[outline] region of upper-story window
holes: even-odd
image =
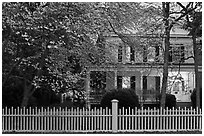
[[[185,54],[185,50],[184,46],[170,46],[169,51],[169,62],[178,62],[176,63],[181,62],[183,63],[184,62]]]
[[[134,62],[135,60],[135,49],[132,47],[126,46],[128,47],[123,48],[122,46],[119,46],[118,51],[118,62],[124,62],[124,61],[128,63],[129,62]]]
[[[136,77],[134,76],[129,76],[125,77],[121,76],[117,76],[117,88],[119,89],[124,88],[128,88],[129,89],[130,88],[135,90],[135,89],[136,85],[135,87]]]
[[[155,46],[151,47],[148,47],[150,48],[144,47],[143,48],[143,62],[153,61],[158,62],[159,62],[159,46]]]

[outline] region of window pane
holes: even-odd
[[[122,88],[130,88],[130,77],[123,77],[122,80]]]

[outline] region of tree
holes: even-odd
[[[178,3],[178,4],[183,10],[186,14],[189,10],[192,11],[187,14],[186,15],[186,19],[183,27],[191,32],[189,33],[192,37],[193,43],[194,62],[195,78],[196,97],[196,105],[199,109],[200,107],[200,87],[200,80],[199,76],[200,76],[198,71],[199,61],[201,55],[201,51],[202,45],[201,43],[197,42],[197,38],[202,36],[202,11],[201,13],[202,7],[202,3],[200,2],[189,2],[188,6],[185,7],[182,3]]]
[[[170,41],[169,43],[170,37],[170,33],[171,27],[169,27],[169,17],[170,7],[170,3],[168,2],[164,2],[162,3],[163,11],[164,20],[165,24],[164,22],[165,32],[164,31],[165,35],[165,40],[164,44],[165,48],[164,55],[164,59],[163,74],[162,86],[161,91],[161,104],[160,104],[162,108],[165,108],[166,98],[167,81],[168,77],[168,61],[169,51]]]
[[[45,86],[58,93],[63,88],[70,88],[70,83],[76,83],[78,79],[81,79],[81,75],[83,75],[83,71],[79,71],[75,73],[70,73],[71,69],[74,65],[69,58],[80,59],[77,63],[80,63],[79,67],[87,62],[88,55],[92,50],[88,50],[95,45],[91,36],[92,35],[98,33],[98,29],[96,27],[100,28],[91,17],[94,13],[90,8],[90,5],[86,3],[31,3],[26,2],[24,3],[3,3],[2,10],[3,27],[2,31],[3,35],[3,94],[7,93],[6,89],[10,84],[9,80],[20,80],[24,90],[22,95],[21,102],[21,107],[27,106],[29,101],[36,89]],[[10,60],[8,64],[8,60]]]
[[[161,103],[161,107],[164,108],[165,106],[165,101],[167,85],[168,73],[168,67],[169,61],[168,63],[169,51],[170,42],[169,44],[170,35],[170,32],[173,26],[180,21],[189,13],[193,11],[193,9],[188,10],[187,12],[183,12],[183,10],[178,11],[174,12],[175,11],[170,11],[170,3],[168,2],[162,2],[163,11],[164,23],[165,35],[165,40],[164,47],[165,45],[164,58],[164,62],[163,73],[162,88],[161,92],[162,94]],[[190,5],[188,4],[185,6],[187,7]],[[169,16],[172,15],[174,16]]]

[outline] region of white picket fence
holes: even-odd
[[[2,109],[2,133],[13,132],[32,132],[30,133],[39,132],[45,133],[48,132],[57,132],[61,133],[78,132],[126,132],[163,131],[202,131],[202,113],[201,109],[165,109],[136,109],[138,108],[130,109],[118,109],[118,105],[117,101],[112,100],[112,109],[101,109],[103,108],[95,109],[89,109],[81,108],[83,109],[75,108],[77,109],[71,108],[72,109],[64,108],[33,108],[6,108]]]

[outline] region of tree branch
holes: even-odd
[[[183,59],[186,60],[187,60],[191,58],[195,59],[195,57],[194,56],[190,56],[186,58]]]
[[[4,81],[3,80],[2,88],[4,88],[4,87],[12,72],[16,66],[20,63],[23,58],[22,56],[12,67],[8,73]]]
[[[178,3],[183,6],[181,7],[183,8],[184,7],[185,9],[184,8],[185,12],[186,13],[184,13],[179,17],[174,20],[169,26],[169,29],[171,29],[175,23],[188,14],[197,8],[198,7],[195,7],[189,10],[186,9],[181,3],[178,2],[177,5]],[[188,6],[188,5],[187,4],[187,6]]]
[[[118,31],[117,33],[111,22],[107,19],[107,21],[108,21],[110,26],[115,34],[118,35]]]

